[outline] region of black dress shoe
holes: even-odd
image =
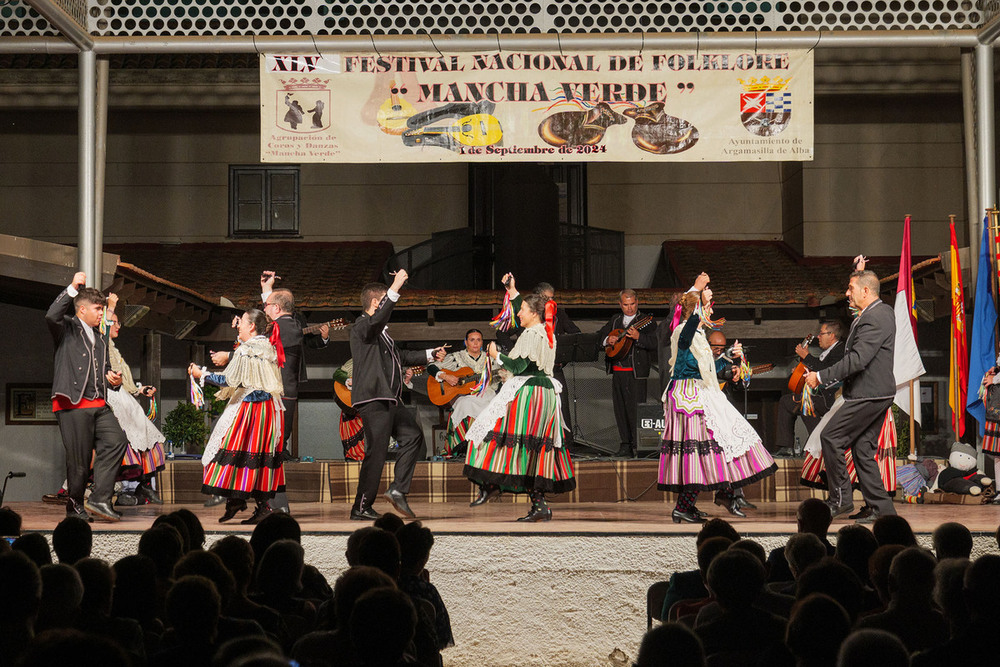
[[[237,513],[244,511],[247,507],[246,502],[241,500],[234,500],[232,501],[227,501],[224,514],[219,518],[219,522],[223,523],[230,520],[235,517]]]
[[[502,492],[498,486],[492,485],[481,485],[479,491],[479,493],[476,499],[470,503],[470,507],[474,507],[482,505],[491,500],[500,496]]]
[[[77,517],[91,523],[93,519],[89,514],[84,507],[82,503],[78,503],[71,499],[66,499],[66,517]]]
[[[851,502],[839,506],[827,503],[831,513],[831,518],[835,518],[842,515],[851,513],[854,508],[854,504]]]
[[[114,510],[109,503],[103,502],[95,502],[88,500],[84,504],[85,509],[97,517],[107,521],[116,522],[120,521],[123,515]]]
[[[696,506],[692,506],[689,512],[694,515],[700,517],[707,517],[709,513],[699,510]]]
[[[683,522],[690,523],[705,523],[705,519],[703,517],[699,516],[690,510],[686,512],[674,509],[671,514],[672,519],[674,523],[679,523]]]
[[[385,499],[389,501],[398,512],[407,518],[414,519],[415,515],[408,505],[405,494],[398,490],[389,488],[383,495]]]
[[[749,509],[754,510],[758,509],[756,505],[746,500],[745,496],[741,495],[735,496],[737,503],[737,507],[744,509]]]
[[[739,505],[738,496],[733,496],[728,499],[716,493],[714,500],[715,504],[726,508],[731,514],[742,518],[746,518],[746,514],[742,512]]]
[[[140,485],[136,487],[135,494],[138,497],[145,498],[148,502],[153,504],[162,505],[163,501],[155,490],[150,486]]]
[[[862,519],[869,517],[873,513],[873,509],[869,505],[865,504],[857,513],[852,514],[848,516],[849,519],[854,520]]]
[[[873,509],[866,515],[858,518],[855,522],[857,524],[873,524],[881,515]]]
[[[552,510],[548,507],[533,506],[527,515],[518,518],[517,521],[522,522],[532,522],[549,521],[552,517]]]
[[[268,503],[258,504],[251,516],[241,521],[241,525],[256,525],[269,515],[275,513]]]
[[[381,515],[372,508],[369,507],[361,509],[352,508],[350,512],[350,520],[358,520],[373,521],[379,518]]]
[[[214,495],[204,502],[204,507],[213,507],[222,504],[226,502],[226,498],[222,496],[218,495]]]

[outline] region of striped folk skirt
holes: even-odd
[[[474,421],[474,417],[466,417],[456,424],[449,418],[447,430],[444,457],[450,459],[464,457],[467,453],[467,434],[469,429]]]
[[[220,449],[204,469],[202,493],[230,498],[266,498],[285,490],[284,472],[279,456],[282,446],[284,412],[275,407],[273,400],[258,402],[241,402],[235,419],[223,437]]]
[[[664,405],[665,419],[657,486],[660,490],[676,492],[730,489],[748,485],[775,472],[776,464],[758,439],[746,452],[727,461],[722,447],[711,434],[704,413],[705,407],[697,398],[696,380],[679,380],[686,383],[684,394],[690,395],[691,401],[684,404],[675,400],[673,391],[668,389]]]
[[[562,446],[555,446],[557,433],[561,444],[562,415],[559,396],[554,389],[525,384],[514,395],[503,414],[480,442],[469,441],[464,473],[471,481],[481,484],[491,484],[518,493],[535,491],[559,493],[571,491],[576,487],[574,468],[569,452]]]
[[[887,413],[880,432],[876,457],[882,482],[887,492],[891,494],[895,492],[897,487],[896,463],[897,449],[897,440],[894,421],[890,407]],[[800,483],[805,486],[819,489],[828,489],[823,457],[816,458],[806,450],[801,476]],[[848,449],[845,454],[848,475],[853,488],[860,488],[854,463],[852,450]]]
[[[151,449],[143,451],[136,450],[130,444],[126,449],[117,480],[129,480],[154,474],[165,467],[165,454],[161,443],[156,443]]]
[[[982,452],[995,454],[1000,453],[1000,422],[985,421],[985,434],[982,443]]]
[[[363,426],[361,415],[356,412],[354,418],[347,418],[343,412],[341,412],[339,426],[339,433],[343,446],[345,459],[356,461],[363,461],[365,457],[365,446]]]

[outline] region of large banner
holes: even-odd
[[[813,159],[813,56],[811,50],[774,53],[693,51],[670,53],[579,53],[521,52],[389,55],[369,54],[261,55],[261,161],[350,163],[472,161],[781,161]]]

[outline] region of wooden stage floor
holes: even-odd
[[[623,535],[694,534],[699,530],[697,525],[673,523],[669,516],[671,504],[650,502],[553,504],[553,521],[531,524],[516,522],[516,518],[526,513],[528,504],[520,502],[514,503],[501,501],[470,509],[466,503],[415,502],[410,505],[419,518],[437,534],[534,534]],[[916,533],[930,533],[942,522],[955,521],[963,523],[974,533],[994,533],[1000,523],[1000,505],[917,505],[896,503],[897,512],[908,520]],[[244,533],[252,530],[252,526],[242,526],[238,520],[249,516],[249,510],[230,523],[220,524],[217,520],[224,509],[220,506],[207,508],[199,504],[186,503],[121,508],[126,518],[118,523],[96,521],[92,524],[95,532],[135,532],[147,529],[158,515],[182,507],[192,510],[201,519],[207,533]],[[713,517],[729,518],[742,534],[789,534],[795,531],[795,512],[798,502],[759,502],[757,511],[750,511],[747,519],[732,517],[722,509],[712,504],[710,494],[703,494],[700,507]],[[312,502],[292,504],[292,512],[306,534],[343,534],[352,532],[367,523],[349,520],[349,504]],[[38,502],[6,503],[23,517],[23,532],[50,532],[64,516],[64,507]],[[831,534],[850,522],[846,517],[837,517],[831,528]],[[376,505],[377,512],[392,510],[388,503],[380,500]]]

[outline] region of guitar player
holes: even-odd
[[[796,449],[794,442],[794,431],[796,418],[801,417],[810,434],[835,401],[839,385],[832,387],[819,387],[813,395],[814,416],[802,414],[802,394],[784,394],[779,401],[774,456],[798,456],[802,454],[801,445]],[[800,343],[795,350],[803,365],[810,371],[820,371],[829,367],[844,357],[845,348],[841,340],[843,333],[843,326],[839,320],[822,321],[815,339],[821,351],[818,356],[811,354],[808,347]]]
[[[647,391],[646,382],[650,369],[650,354],[655,353],[657,342],[655,333],[656,327],[652,320],[644,327],[637,329],[631,325],[644,319],[645,315],[639,311],[636,292],[632,289],[623,289],[619,294],[620,313],[611,318],[597,333],[600,347],[613,346],[623,337],[631,338],[631,344],[627,353],[616,359],[606,357],[607,372],[612,375],[612,397],[615,419],[619,432],[621,445],[617,453],[618,457],[634,457],[636,452],[637,405],[641,401],[645,401]],[[619,336],[613,332],[623,330]]]

